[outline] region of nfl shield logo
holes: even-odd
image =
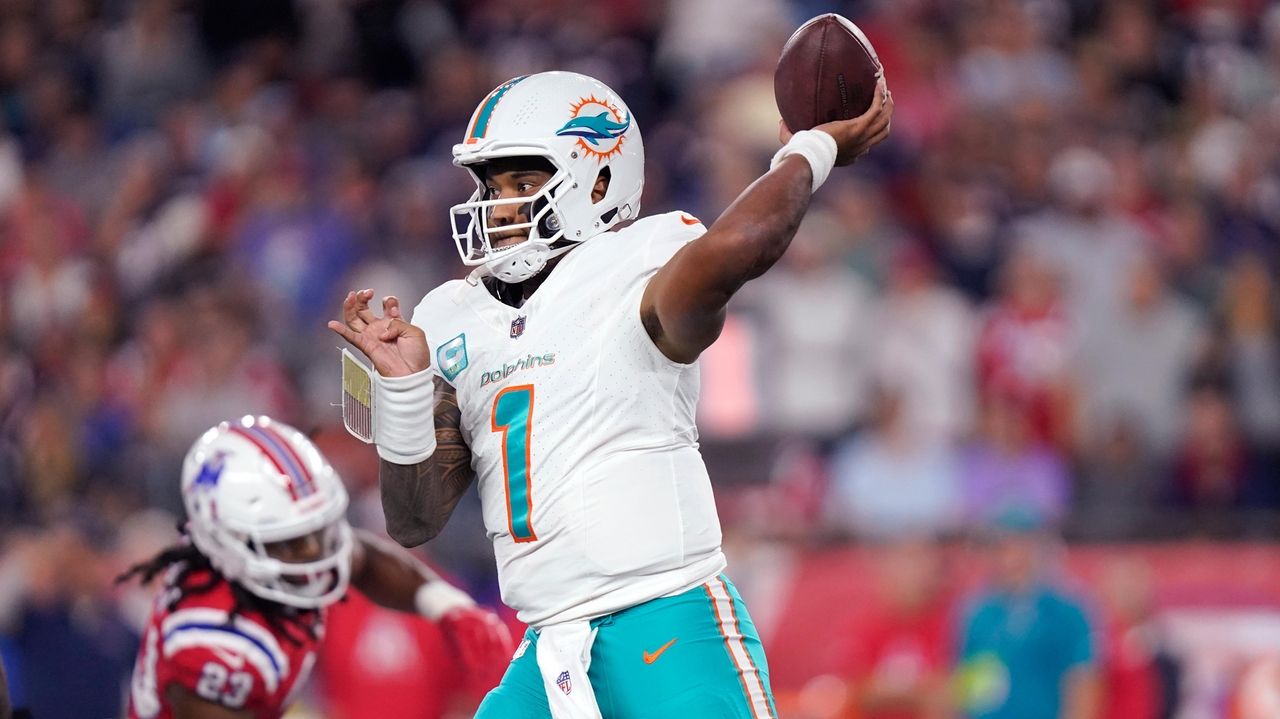
[[[557,678],[557,684],[567,696],[571,691],[571,682],[569,672],[565,671],[562,671]]]
[[[517,338],[521,336],[525,330],[526,316],[521,316],[512,321],[510,329],[510,338]]]

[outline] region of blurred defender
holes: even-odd
[[[400,550],[388,548],[366,532],[353,531],[344,518],[349,499],[340,479],[312,442],[295,429],[264,417],[248,417],[210,429],[192,446],[183,464],[182,493],[188,517],[186,541],[129,570],[119,581],[141,574],[144,582],[165,570],[165,583],[145,632],[131,683],[128,719],[260,719],[280,717],[311,671],[318,643],[323,639],[326,607],[343,598],[352,583],[375,602],[396,610],[420,613],[439,623],[470,669],[481,673],[499,667],[510,650],[510,636],[499,619]]]
[[[410,547],[438,534],[466,488],[478,475],[486,527],[496,549],[503,599],[531,626],[500,686],[481,705],[482,718],[775,717],[763,649],[744,605],[727,577],[710,482],[696,445],[697,358],[719,336],[727,302],[744,283],[766,272],[785,252],[814,192],[834,166],[849,164],[888,134],[893,102],[883,87],[866,115],[790,136],[772,165],[709,229],[685,212],[640,218],[645,153],[635,118],[614,91],[591,78],[563,71],[515,78],[494,89],[480,104],[452,157],[477,183],[471,200],[452,208],[454,236],[464,263],[476,268],[468,279],[448,282],[425,296],[406,323],[396,298],[385,298],[381,317],[371,312],[372,289],[347,294],[343,321],[329,324],[374,364],[374,436],[381,458],[381,490],[390,536]]]

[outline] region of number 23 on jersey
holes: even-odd
[[[509,528],[513,541],[520,543],[538,540],[531,522],[532,508],[530,450],[535,389],[533,385],[519,385],[502,389],[495,398],[491,421],[491,431],[502,433],[502,457]]]

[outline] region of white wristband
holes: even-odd
[[[437,621],[454,609],[474,607],[476,602],[466,593],[442,580],[436,579],[423,584],[417,591],[415,595],[415,607],[419,614],[432,621]]]
[[[401,377],[384,377],[375,373],[374,383],[377,429],[375,441],[379,457],[395,464],[410,465],[423,461],[432,455],[436,448],[434,413],[434,374],[429,368],[413,374]]]
[[[838,152],[838,147],[833,137],[827,133],[820,130],[804,130],[793,135],[786,145],[779,149],[772,159],[770,165],[771,170],[777,167],[783,159],[793,154],[799,154],[808,161],[812,172],[812,193],[816,191],[825,181],[833,168]]]

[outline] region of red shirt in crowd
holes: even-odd
[[[1064,380],[1068,371],[1070,355],[1070,327],[1066,317],[1057,306],[1041,311],[1023,311],[1003,303],[996,307],[986,319],[978,339],[977,360],[979,395],[985,397],[998,395],[1015,400],[1023,407],[1030,438],[1033,442],[1057,446],[1061,444],[1065,430],[1060,406]]]
[[[1105,636],[1105,660],[1103,665],[1104,697],[1102,719],[1157,719],[1161,716],[1162,702],[1161,680],[1156,667],[1154,654],[1142,627],[1124,624],[1113,624],[1107,628]]]
[[[945,675],[950,668],[953,639],[951,613],[947,601],[937,600],[921,612],[906,614],[882,606],[861,614],[846,636],[850,644],[846,658],[845,675],[858,684],[874,681],[885,687],[900,687],[906,690]],[[915,712],[890,711],[854,712],[859,719],[919,719]]]

